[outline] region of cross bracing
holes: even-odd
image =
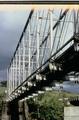
[[[29,83],[27,82],[32,80],[31,79],[35,76],[40,79],[41,79],[41,75],[39,78],[38,74],[46,68],[46,66],[51,62],[49,61],[53,61],[60,56],[65,51],[71,46],[73,45],[74,41],[74,35],[76,39],[78,36],[77,34],[79,30],[78,24],[78,11],[65,9],[67,10],[62,9],[56,10],[58,9],[49,9],[47,10],[31,10],[27,19],[26,24],[23,31],[19,41],[13,57],[10,63],[10,65],[8,69],[8,84],[7,82],[8,88],[8,92],[9,96],[15,95],[16,97],[17,95],[16,91],[17,91],[27,83],[28,85],[29,86],[36,85],[36,83]],[[30,90],[28,89],[30,88],[26,87],[27,91]],[[58,65],[60,68],[61,69],[60,65]],[[55,64],[54,67],[55,68],[56,68]],[[43,77],[45,78],[44,74]],[[15,94],[16,92],[16,96]],[[19,92],[20,94],[20,91]]]

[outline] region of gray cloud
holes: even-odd
[[[12,15],[11,12],[6,13],[4,12],[1,13],[0,11],[0,19],[1,17],[0,21],[1,25],[0,23],[0,52],[2,53],[3,51],[3,54],[6,54],[11,51],[14,50],[17,44],[17,42],[18,42],[22,31],[25,23],[26,21],[26,15],[27,15],[25,11],[24,13],[26,14],[12,12]]]
[[[5,70],[0,70],[0,81],[5,80],[7,80],[7,69],[3,69]]]
[[[26,21],[27,19],[28,13],[30,12],[26,11],[16,11],[18,12],[14,11],[9,12],[11,11],[0,11],[0,81],[3,77],[3,80],[6,76],[6,70],[10,62],[11,58],[12,57],[18,42],[20,37]]]
[[[7,56],[2,56],[0,59],[0,70],[6,69],[8,67],[11,57]]]

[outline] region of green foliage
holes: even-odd
[[[31,115],[32,119],[43,120],[63,120],[63,106],[62,102],[60,102],[58,101],[58,97],[53,98],[48,96],[50,96],[50,92],[49,94],[39,95],[38,99],[35,100],[35,101],[32,99],[31,99],[28,101],[29,111]]]
[[[5,96],[5,89],[7,88],[3,87],[0,87],[0,116],[1,118],[3,104],[3,99]]]
[[[73,96],[77,96],[78,95],[74,94],[63,92],[54,91],[52,92],[46,92],[43,94],[42,94],[35,98],[35,100],[31,99],[27,101],[29,102],[27,102],[29,107],[30,117],[31,115],[32,120],[63,120],[64,109],[64,105],[67,104],[62,100],[63,101],[59,101],[59,98],[63,98],[67,97],[65,98],[69,97],[68,98]]]
[[[1,81],[0,83],[2,87],[6,87],[7,85],[7,81]]]

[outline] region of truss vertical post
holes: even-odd
[[[11,92],[11,67],[9,70],[9,95]]]
[[[39,68],[39,20],[38,16],[39,18],[38,13],[39,11],[37,9],[37,63],[36,61],[37,65],[37,68]]]
[[[9,86],[10,90],[9,88],[9,95],[11,91],[11,71],[9,71]],[[11,69],[11,68],[10,67],[10,69]]]
[[[31,43],[30,30],[31,25],[30,22],[28,27],[29,31],[29,60],[28,71],[28,75],[32,74],[31,73]]]
[[[13,68],[11,63],[11,93],[13,90]]]
[[[25,40],[23,35],[23,42],[22,40],[23,44],[23,82],[25,79]]]
[[[14,77],[13,75],[14,83],[14,90],[15,88],[15,81],[16,81],[15,77],[16,73],[15,72],[16,68],[15,63],[15,58],[13,61],[14,68],[13,72],[14,70]]]
[[[74,36],[76,32],[76,14],[75,10],[73,10],[74,22],[74,26],[73,24],[74,30]]]
[[[12,64],[11,67],[11,93],[13,90],[13,73]]]
[[[8,71],[8,96],[10,93],[10,79],[9,68]]]
[[[16,66],[15,71],[16,71],[15,82],[15,87],[17,87],[17,54],[16,52],[15,58],[16,62]]]
[[[13,69],[12,75],[13,85],[13,91],[14,89],[14,61],[13,59],[13,64],[11,65],[13,65],[12,69]]]
[[[7,70],[7,91],[8,93],[9,84],[8,73],[8,68]]]
[[[10,85],[11,87],[10,92],[12,92],[12,66],[11,64],[10,75]]]
[[[7,68],[7,93],[9,96],[9,86],[10,88],[9,83],[9,70]]]
[[[20,48],[20,44],[19,46],[19,50],[18,48],[19,52],[18,50],[19,54],[19,86],[21,82],[20,79],[21,81],[20,75],[21,77],[20,73],[21,75],[20,71],[21,67],[21,59]]]
[[[49,22],[50,26],[50,42],[51,54],[52,52],[53,40],[53,23],[51,22],[53,22],[52,18],[52,14],[51,10],[49,10],[50,18]]]

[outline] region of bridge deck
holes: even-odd
[[[33,94],[31,93],[36,93],[37,91],[42,90],[45,86],[49,86],[54,85],[55,80],[56,81],[61,81],[61,80],[63,81],[67,79],[65,77],[69,72],[74,71],[78,72],[79,71],[78,67],[79,69],[79,61],[78,63],[79,59],[79,52],[75,51],[74,48],[74,44],[71,45],[71,46],[60,55],[53,61],[50,63],[55,63],[57,65],[61,65],[61,70],[56,70],[56,71],[54,70],[50,71],[49,66],[50,60],[48,63],[44,68],[45,69],[39,70],[39,74],[44,75],[46,76],[46,80],[36,81],[36,73],[34,74],[32,79],[29,81],[36,83],[36,87],[34,86],[29,89],[29,91],[26,90],[26,91],[19,96],[18,97],[17,99],[21,99],[27,96]],[[26,82],[24,86],[27,87],[27,81],[29,80],[26,80]],[[23,85],[18,88],[19,89],[21,89],[21,87],[24,85],[22,84]],[[15,90],[17,91],[17,89]]]

